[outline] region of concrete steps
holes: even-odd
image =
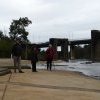
[[[5,75],[11,73],[11,69],[14,69],[14,66],[0,66],[0,76]],[[31,67],[29,66],[22,66],[22,69],[31,69]]]
[[[2,68],[4,67],[0,68],[0,76],[7,75],[5,74],[11,73],[11,70],[7,68]]]
[[[1,69],[2,68],[14,69],[14,66],[4,66],[2,67],[1,65]],[[20,67],[23,69],[31,69],[31,67],[26,65]]]

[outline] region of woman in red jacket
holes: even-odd
[[[47,70],[50,70],[51,72],[52,68],[52,63],[54,55],[54,50],[51,44],[49,44],[49,46],[46,51],[46,55],[47,65]]]

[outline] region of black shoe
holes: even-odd
[[[37,71],[31,70],[33,71],[31,72],[39,72]]]
[[[19,71],[19,73],[25,73],[23,71]]]

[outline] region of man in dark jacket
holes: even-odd
[[[16,70],[18,67],[19,73],[23,73],[23,71],[21,69],[21,64],[20,66],[21,58],[22,50],[22,46],[20,42],[22,42],[20,40],[16,40],[16,44],[13,45],[12,50],[12,55],[14,63],[14,68],[15,66],[14,71],[16,74]]]
[[[49,44],[49,46],[46,51],[46,55],[47,65],[47,70],[51,69],[50,70],[51,72],[52,68],[52,63],[54,55],[54,50],[51,44]]]

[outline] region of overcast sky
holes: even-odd
[[[28,29],[29,33],[28,39],[32,42],[45,42],[49,40],[49,38],[63,38],[78,39],[82,39],[91,38],[91,30],[95,29],[96,30],[100,30],[100,0],[0,0],[0,30],[8,34],[10,25],[13,19],[18,19],[21,17],[28,17],[32,22],[32,24],[28,26],[27,31]]]

